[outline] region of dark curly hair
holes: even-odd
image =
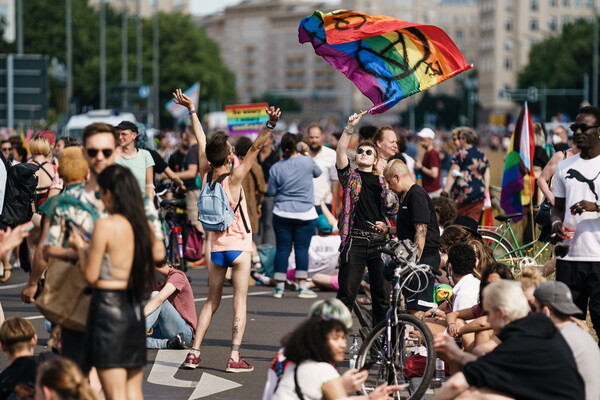
[[[476,264],[476,256],[475,251],[471,245],[463,243],[458,243],[449,248],[448,255],[448,262],[452,265],[452,269],[455,274],[459,276],[464,276],[473,272]]]
[[[446,197],[437,197],[432,199],[434,209],[438,217],[438,222],[441,227],[445,229],[446,228],[453,223],[457,216],[457,209],[454,201]]]
[[[222,132],[215,132],[208,141],[206,147],[206,155],[208,160],[214,168],[220,167],[224,165],[227,159],[230,154],[230,149],[228,145],[227,145],[229,137],[226,133]]]
[[[334,363],[333,355],[327,343],[327,335],[333,331],[341,331],[347,334],[347,328],[340,320],[328,320],[324,319],[320,316],[313,316],[302,323],[292,332],[282,340],[285,355],[287,359],[293,362],[297,365],[306,360],[310,360],[320,362]]]
[[[509,267],[502,263],[497,262],[493,262],[483,269],[480,280],[479,303],[480,305],[483,304],[483,290],[489,283],[488,281],[491,274],[495,273],[498,274],[501,279],[508,280],[514,280],[514,277]]]

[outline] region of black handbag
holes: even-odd
[[[544,227],[550,227],[552,223],[551,220],[551,214],[553,206],[549,202],[548,200],[544,199],[540,205],[538,210],[535,216],[535,221],[539,226]]]

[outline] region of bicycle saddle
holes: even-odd
[[[504,214],[498,215],[494,218],[497,220],[503,222],[513,218],[522,216],[525,214],[523,213],[515,213],[511,214]]]
[[[160,207],[171,206],[172,206],[180,208],[186,208],[186,200],[182,198],[183,199],[166,199],[161,201],[160,206]]]

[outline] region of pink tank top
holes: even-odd
[[[209,238],[211,247],[209,251],[214,252],[237,250],[238,251],[252,251],[252,236],[250,223],[248,216],[245,194],[240,186],[242,193],[242,199],[239,207],[235,214],[232,224],[223,232],[210,231]],[[229,185],[230,177],[228,176],[223,180],[222,185],[225,192],[229,200],[229,204],[234,210],[238,203],[239,197],[233,199],[231,193]],[[241,210],[243,211],[250,233],[247,233],[242,219]]]

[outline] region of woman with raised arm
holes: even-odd
[[[386,196],[384,178],[375,167],[378,161],[378,149],[372,142],[361,142],[358,146],[355,158],[356,167],[351,166],[346,152],[356,126],[367,111],[350,115],[336,150],[336,164],[340,183],[343,188],[343,200],[339,223],[339,230],[341,238],[340,255],[339,288],[337,296],[348,308],[352,310],[366,265],[369,272],[372,298],[374,325],[384,319],[389,305],[388,296],[383,275],[383,265],[379,248],[385,244],[385,235],[375,229],[375,221],[385,221],[384,209]]]

